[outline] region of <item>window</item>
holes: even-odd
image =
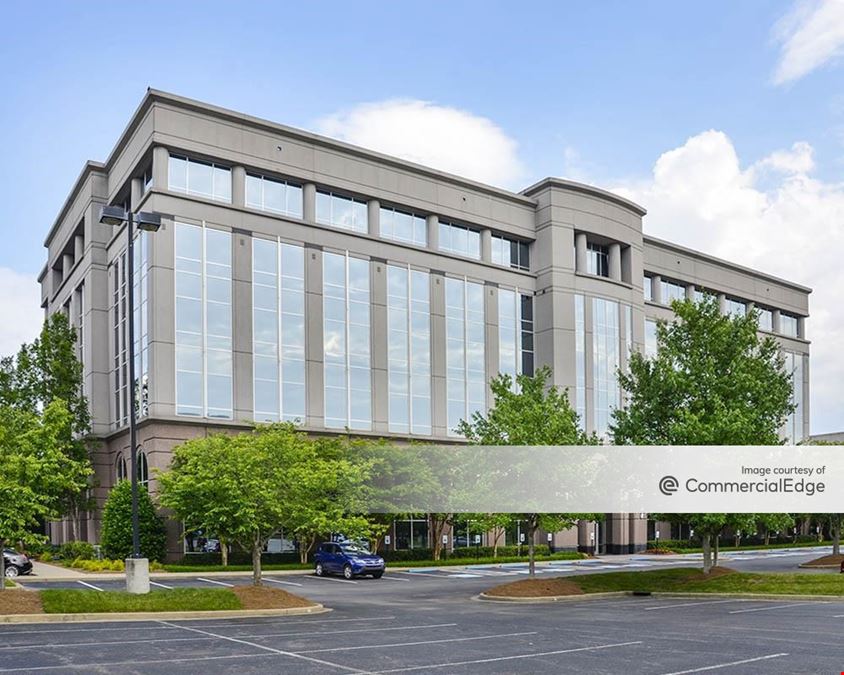
[[[713,294],[705,289],[695,287],[694,294],[694,299],[695,303],[700,303],[711,300],[713,296]]]
[[[125,458],[122,453],[118,453],[115,465],[115,469],[116,483],[127,479],[128,475],[127,467],[127,463]]]
[[[746,316],[747,311],[747,307],[745,303],[741,301],[730,298],[726,298],[726,311],[727,315],[738,318]]]
[[[169,189],[175,191],[231,203],[231,173],[229,168],[206,162],[171,155],[169,159]]]
[[[529,243],[515,240],[499,235],[493,235],[491,245],[492,262],[499,265],[511,267],[517,269],[526,270],[530,270],[529,253]]]
[[[478,260],[480,259],[480,232],[463,226],[450,223],[443,221],[439,221],[439,250]]]
[[[587,273],[603,277],[609,277],[609,250],[607,246],[589,242],[587,244]]]
[[[585,430],[586,426],[586,386],[585,363],[585,318],[584,295],[574,295],[575,310],[576,348],[575,352],[576,364],[576,389],[575,406],[581,428]]]
[[[796,406],[794,412],[789,415],[781,432],[784,437],[792,444],[800,443],[804,438],[803,425],[803,386],[804,370],[803,355],[784,351],[785,365],[785,372],[792,374],[792,403]]]
[[[325,427],[371,430],[370,311],[369,262],[343,254],[323,253],[323,302],[324,374]]]
[[[176,222],[175,243],[176,269],[176,411],[178,415],[201,416],[225,419],[232,419],[232,316],[231,235],[227,232]]]
[[[136,236],[134,248],[134,299],[135,303],[134,322],[135,343],[134,341],[136,383],[134,389],[138,417],[148,416],[149,410],[149,286],[148,280],[150,236],[148,232],[139,231]]]
[[[612,411],[620,405],[620,390],[617,378],[617,372],[620,366],[619,343],[620,339],[619,320],[619,306],[617,302],[594,297],[592,301],[593,321],[593,372],[595,431],[599,437],[607,439]]]
[[[76,355],[79,362],[82,365],[84,374],[84,349],[85,333],[84,328],[85,306],[84,298],[85,290],[85,285],[83,281],[74,291],[74,303],[75,307],[74,314],[74,318],[72,324],[76,331]],[[84,378],[83,377],[82,390],[83,396],[85,393]]]
[[[149,470],[147,457],[145,451],[139,450],[136,457],[137,465],[137,478],[139,486],[148,487],[149,479]]]
[[[306,413],[305,386],[305,310],[304,249],[300,246],[253,237],[253,375],[254,417],[256,421],[304,421]]]
[[[420,246],[427,246],[427,225],[425,217],[385,207],[380,207],[380,236],[391,239]]]
[[[773,314],[771,310],[763,308],[757,308],[758,314],[758,325],[760,330],[769,332],[773,330]]]
[[[364,201],[324,191],[318,191],[316,197],[316,222],[340,228],[364,233],[368,231],[367,205]]]
[[[645,325],[645,356],[648,358],[654,358],[657,354],[657,322],[646,318]]]
[[[648,276],[644,276],[643,281],[643,292],[645,301],[653,301],[653,279]]]
[[[447,422],[449,435],[457,435],[456,429],[461,420],[469,420],[474,412],[483,412],[486,408],[485,341],[483,285],[461,279],[446,278],[446,355],[447,377]]]
[[[127,323],[128,302],[127,293],[127,283],[128,275],[126,250],[119,252],[117,257],[110,265],[110,274],[112,293],[111,315],[112,323],[112,368],[111,373],[113,397],[112,427],[117,428],[129,423],[129,388],[127,336],[128,332]]]
[[[398,550],[415,549],[424,549],[429,546],[428,537],[429,522],[426,518],[412,517],[406,520],[397,520],[394,522],[395,530],[395,548]]]
[[[520,317],[521,339],[521,361],[522,373],[530,376],[534,376],[534,330],[533,307],[533,297],[529,295],[520,295],[520,307],[521,313]]]
[[[254,174],[246,174],[246,189],[245,200],[248,207],[279,213],[298,218],[302,218],[303,208],[303,199],[301,186],[284,181]]]
[[[143,189],[144,193],[148,191],[152,186],[153,182],[152,165],[150,164],[145,170],[142,176]]]
[[[686,296],[686,287],[678,283],[666,280],[661,280],[661,303],[664,305],[670,305],[674,300],[683,301]]]
[[[517,291],[500,289],[498,296],[499,318],[499,373],[509,374],[514,382],[517,375],[522,373],[533,375],[533,307],[532,296],[521,294]]]
[[[394,432],[431,435],[431,351],[430,328],[430,282],[429,273],[391,265],[387,267],[387,300],[388,328],[389,430]]]
[[[798,321],[797,317],[783,313],[781,313],[780,322],[780,331],[782,335],[793,337],[798,337]]]

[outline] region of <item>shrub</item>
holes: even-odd
[[[104,555],[109,559],[122,560],[132,555],[131,483],[125,480],[119,482],[110,492],[104,507],[101,536],[101,542]],[[166,550],[166,537],[163,520],[156,512],[152,501],[145,487],[139,485],[139,495],[138,504],[141,554],[150,560],[163,561]]]
[[[125,566],[124,560],[108,560],[110,559],[96,560],[76,559],[69,563],[70,567],[90,572],[97,572],[112,571],[119,572],[124,570]],[[162,570],[163,566],[159,563],[155,561],[150,561],[149,566],[150,571],[155,571]]]
[[[53,557],[52,553],[48,552],[44,552],[44,553],[39,554],[38,559],[42,562],[48,563],[53,561]]]
[[[69,561],[77,559],[90,560],[94,559],[95,555],[93,544],[83,541],[69,541],[60,545],[58,554],[64,559]]]

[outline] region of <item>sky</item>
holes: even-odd
[[[208,2],[81,3],[59,2],[8,3],[4,8],[5,37],[0,44],[0,140],[6,166],[0,188],[0,356],[35,336],[41,319],[36,278],[45,261],[44,239],[86,159],[104,161],[149,86],[342,139],[517,191],[546,176],[562,176],[616,191],[646,206],[645,232],[810,286],[811,433],[844,431],[844,312],[840,311],[844,274],[844,0],[711,0],[703,4],[656,1],[584,3],[442,2]]]

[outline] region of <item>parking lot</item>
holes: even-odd
[[[844,671],[844,602],[773,601],[637,597],[544,604],[491,603],[473,599],[482,589],[522,576],[523,566],[461,570],[389,571],[381,580],[320,578],[307,575],[269,575],[266,582],[323,603],[335,611],[313,616],[252,619],[7,626],[0,628],[0,672],[194,673],[200,670],[209,675],[232,672],[361,673],[639,673],[671,675],[713,671],[736,673],[839,673]],[[247,577],[181,576],[155,582],[171,587],[250,583]],[[592,562],[540,574],[579,574],[597,570],[601,565]],[[673,564],[633,556],[607,566]],[[736,568],[773,563],[776,557],[735,562]],[[121,580],[88,582],[105,590],[122,587]],[[57,585],[82,588],[80,584],[68,581],[38,583],[39,588]],[[793,566],[800,556],[782,557],[779,564]]]

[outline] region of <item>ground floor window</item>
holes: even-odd
[[[399,520],[395,521],[395,546],[396,550],[409,549],[429,548],[428,537],[429,526],[427,518],[419,518],[413,517],[406,520]]]

